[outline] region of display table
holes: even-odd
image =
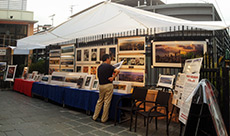
[[[13,90],[17,91],[31,97],[32,96],[31,92],[34,81],[31,81],[17,78],[17,79],[14,80],[14,85]]]
[[[97,101],[99,97],[99,91],[93,90],[78,89],[74,88],[57,86],[58,85],[51,85],[38,82],[36,82],[33,84],[32,93],[43,97],[59,103],[62,104],[73,107],[81,109],[88,111],[94,112]],[[113,95],[109,112],[109,117],[110,119],[114,119],[116,104],[119,99],[124,96],[131,96],[131,94],[123,94],[114,92]],[[119,120],[119,115],[118,118]]]

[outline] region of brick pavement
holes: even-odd
[[[112,121],[108,121],[107,123],[102,123],[96,122],[91,120],[90,116],[86,115],[84,111],[76,109],[68,108],[64,108],[57,104],[51,102],[47,102],[42,99],[36,98],[32,98],[11,90],[6,91],[0,90],[0,136],[111,136],[138,136],[145,135],[145,129],[143,126],[143,118],[139,117],[138,124],[137,132],[129,132],[129,122],[121,124],[114,126]],[[158,123],[158,130],[155,130],[154,119],[149,126],[149,135],[160,136],[166,136],[166,131],[165,120],[160,120]],[[170,125],[169,130],[170,136],[179,136],[179,124],[172,122]]]

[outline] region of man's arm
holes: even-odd
[[[111,77],[108,78],[108,80],[112,82],[120,72],[120,70],[116,69],[114,69],[115,74]]]

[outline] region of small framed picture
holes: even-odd
[[[92,84],[94,79],[95,79],[95,75],[88,75],[87,74],[86,79],[84,83],[84,88],[87,89],[91,89]]]
[[[114,87],[113,91],[115,92],[127,94],[132,92],[131,91],[132,83],[122,82],[117,81],[113,81],[113,89]]]
[[[28,67],[24,67],[22,75],[22,79],[26,79],[29,69]]]
[[[89,71],[89,67],[87,66],[83,66],[83,73],[88,73]]]
[[[82,66],[76,66],[76,72],[77,72],[81,73],[82,71]]]
[[[43,77],[42,75],[41,82],[44,83],[49,84],[51,79],[51,75],[44,75]]]
[[[14,81],[14,79],[16,71],[17,65],[8,65],[6,75],[5,81]]]
[[[172,90],[174,81],[175,78],[175,75],[161,75],[160,73],[159,78],[157,85],[158,87],[162,87],[171,88]]]
[[[32,71],[32,79],[35,80],[35,77],[38,73],[38,71]]]
[[[99,86],[99,81],[98,80],[94,80],[92,86],[92,90],[98,90]]]

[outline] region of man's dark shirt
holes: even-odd
[[[102,85],[110,83],[113,83],[107,79],[110,77],[112,77],[112,75],[114,71],[115,68],[111,65],[110,64],[102,63],[98,68],[97,73],[98,71],[98,74],[99,84]]]

